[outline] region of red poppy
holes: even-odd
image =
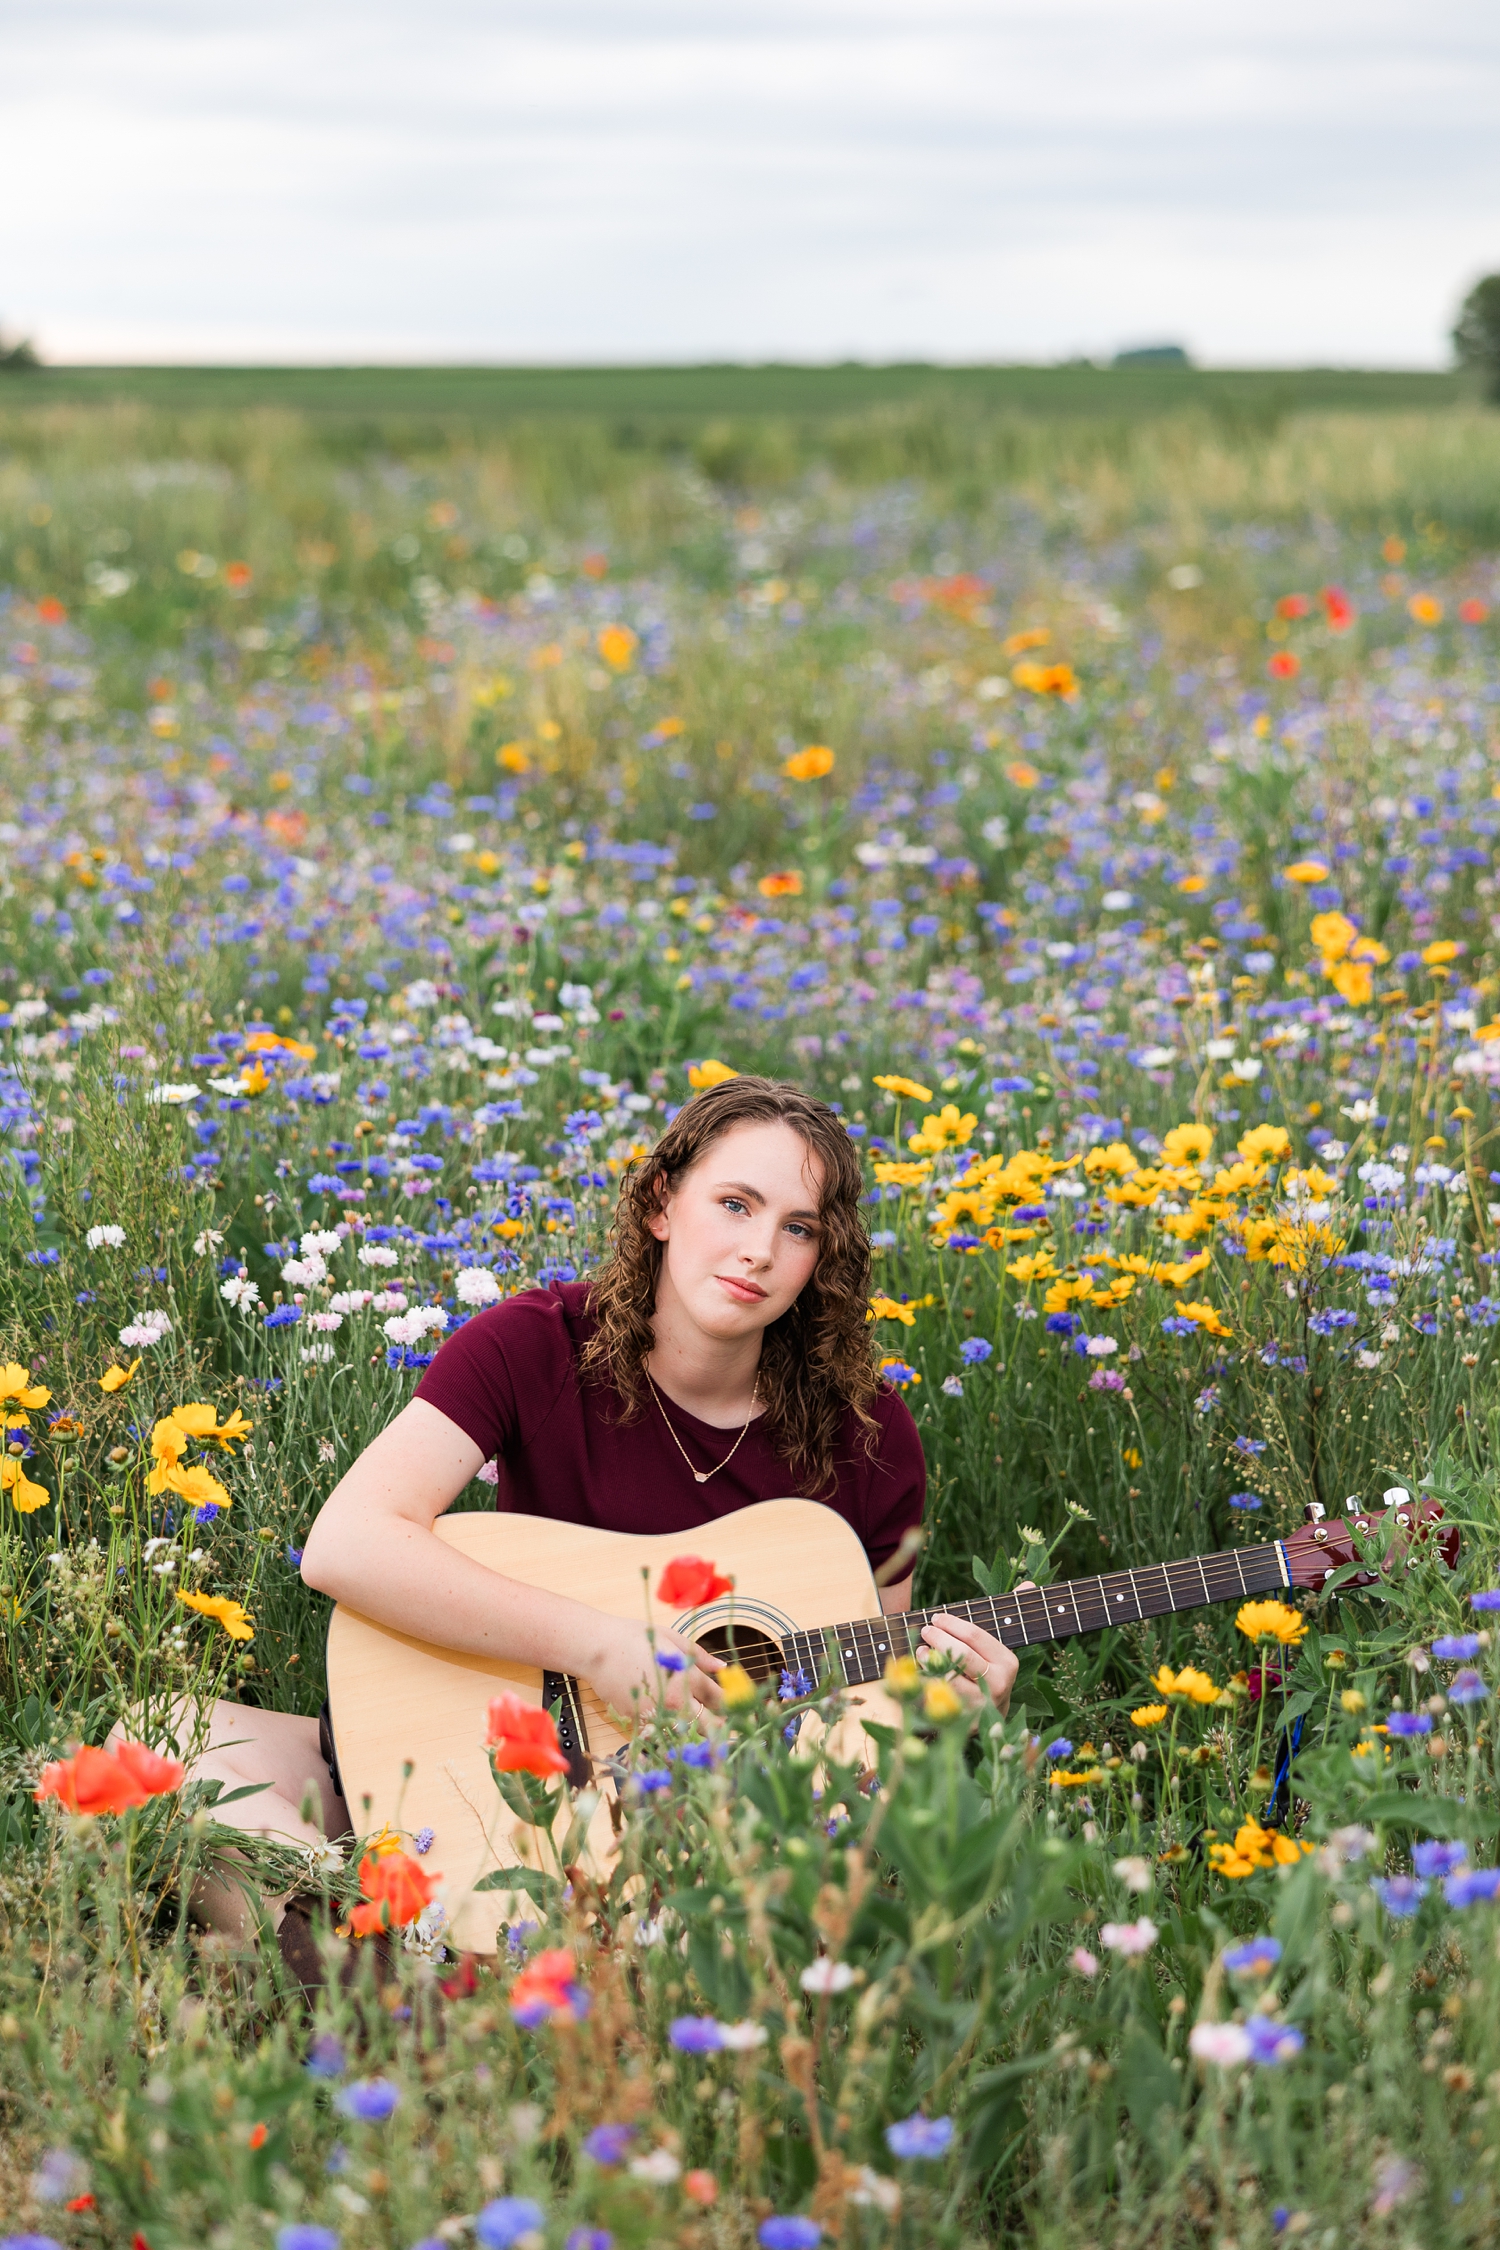
[[[1335,586],[1323,588],[1322,597],[1328,629],[1336,634],[1348,631],[1354,623],[1357,614],[1353,604],[1343,590]]]
[[[171,1794],[181,1788],[186,1778],[186,1767],[175,1758],[159,1755],[142,1744],[126,1742],[119,1745],[115,1753],[117,1762],[148,1796]]]
[[[717,1572],[712,1563],[695,1556],[684,1556],[672,1560],[666,1567],[656,1590],[656,1600],[669,1607],[698,1607],[732,1590],[733,1580]]]
[[[1488,617],[1488,605],[1480,598],[1469,598],[1460,603],[1458,613],[1460,620],[1467,624],[1482,624]]]
[[[509,1691],[489,1703],[487,1740],[496,1770],[504,1772],[528,1772],[543,1778],[568,1771],[568,1761],[560,1746],[556,1725],[549,1710],[527,1703]]]
[[[264,2122],[258,2122],[252,2126],[248,2139],[248,2146],[253,2151],[258,2151],[264,2146],[268,2138],[268,2128]]]
[[[118,1814],[145,1803],[150,1793],[127,1767],[108,1750],[84,1747],[69,1759],[51,1762],[43,1769],[35,1794],[37,1802],[53,1796],[69,1811],[91,1818],[106,1813]]]
[[[1268,671],[1273,678],[1285,680],[1296,677],[1301,669],[1300,658],[1291,650],[1278,650],[1269,658]]]
[[[82,2213],[96,2208],[96,2199],[92,2193],[85,2193],[66,2201],[64,2208],[70,2213]]]
[[[238,592],[248,589],[253,579],[253,572],[250,566],[242,561],[233,561],[226,565],[223,574],[226,585],[232,590]]]
[[[472,1996],[477,1989],[479,1982],[476,1955],[467,1952],[460,1955],[454,1971],[451,1975],[439,1981],[439,1988],[445,1997],[451,2001]]]
[[[54,597],[44,597],[36,604],[36,614],[41,621],[47,624],[59,624],[66,621],[68,613],[65,605]]]
[[[441,1875],[428,1875],[411,1856],[399,1851],[379,1856],[368,1854],[360,1865],[360,1889],[365,1902],[352,1909],[348,1925],[356,1936],[369,1936],[387,1928],[412,1924],[430,1902]]]
[[[512,2010],[524,2010],[542,2006],[554,2011],[573,2013],[573,1990],[577,1983],[576,1963],[572,1951],[564,1948],[542,1950],[524,1967],[513,1982],[509,1997]]]
[[[1275,614],[1282,619],[1294,620],[1306,617],[1311,606],[1308,597],[1298,592],[1280,597],[1275,604]]]
[[[130,2250],[152,2250],[146,2237],[138,2231],[132,2235]]]

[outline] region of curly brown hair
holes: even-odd
[[[580,1356],[583,1374],[615,1387],[629,1422],[645,1409],[645,1363],[656,1342],[652,1323],[663,1247],[648,1225],[668,1194],[720,1136],[743,1123],[782,1122],[797,1133],[821,1163],[819,1258],[813,1274],[793,1304],[764,1331],[759,1377],[766,1435],[815,1496],[832,1485],[836,1450],[847,1410],[853,1409],[867,1452],[875,1453],[879,1429],[869,1409],[881,1386],[872,1359],[867,1312],[871,1250],[860,1212],[863,1178],[858,1156],[836,1111],[792,1084],[746,1074],[725,1080],[696,1095],[674,1118],[648,1155],[625,1173],[613,1225],[610,1257],[590,1282],[588,1303],[597,1323]]]

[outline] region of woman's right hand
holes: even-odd
[[[644,1627],[623,1620],[607,1619],[600,1648],[584,1675],[605,1706],[627,1722],[646,1715],[661,1697],[672,1710],[687,1711],[695,1704],[717,1712],[723,1703],[713,1676],[720,1668],[723,1660],[668,1630],[658,1630],[652,1642]],[[682,1660],[681,1670],[660,1663],[658,1659],[675,1656]]]

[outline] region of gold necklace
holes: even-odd
[[[758,1395],[758,1376],[753,1390],[750,1411],[744,1425],[725,1459],[708,1471],[700,1471],[695,1468],[670,1420],[648,1369],[642,1369],[646,1373],[647,1381],[671,1436],[696,1482],[702,1485],[730,1463],[747,1433],[754,1416]]]

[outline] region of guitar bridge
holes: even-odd
[[[571,1676],[550,1670],[543,1673],[543,1705],[554,1712],[560,1746],[568,1761],[569,1780],[575,1788],[589,1787],[593,1780],[593,1770],[576,1682]]]

